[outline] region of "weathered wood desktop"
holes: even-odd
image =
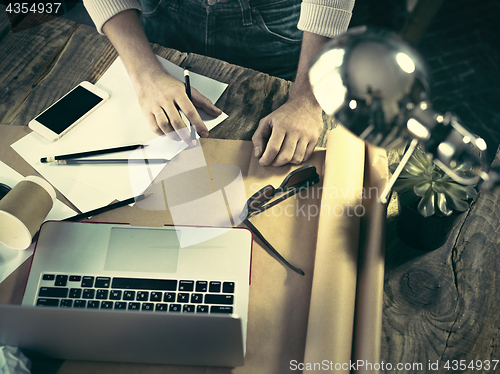
[[[410,248],[401,241],[396,232],[397,205],[394,199],[389,204],[386,241],[386,270],[385,279],[381,362],[392,365],[393,370],[402,363],[400,373],[424,372],[482,372],[493,372],[494,360],[500,359],[500,299],[497,295],[500,285],[500,262],[497,257],[500,251],[500,212],[499,191],[492,193],[481,192],[471,209],[457,224],[449,240],[440,248],[431,252],[423,252]],[[3,14],[0,20],[0,124],[14,126],[26,126],[32,118],[82,80],[97,81],[117,56],[107,39],[92,28],[61,19],[56,20],[13,34]],[[193,71],[229,84],[228,88],[216,104],[231,116],[209,133],[212,138],[250,140],[261,118],[268,114],[285,102],[293,83],[210,58],[154,46],[157,54]],[[26,280],[27,266],[22,266],[0,286],[0,303],[19,303],[22,296],[11,292]],[[325,132],[334,122],[325,117],[325,129],[319,143],[324,145]],[[85,369],[75,364],[66,367],[82,373]],[[151,372],[165,372],[160,368],[151,366]],[[492,369],[485,370],[488,359]]]

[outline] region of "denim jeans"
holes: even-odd
[[[290,80],[294,80],[300,53],[302,32],[297,29],[301,0],[140,0],[143,11],[141,22],[148,38],[152,42],[184,52],[195,53],[217,58],[228,62]]]

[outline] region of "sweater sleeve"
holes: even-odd
[[[100,0],[83,0],[84,6],[85,6],[99,33],[103,34],[102,28],[106,21],[107,21],[115,15],[123,11],[130,9],[135,9],[141,12],[142,10],[138,1],[136,0],[108,0],[104,1]]]
[[[351,18],[355,0],[303,0],[301,6],[301,12],[298,27],[300,30],[309,32],[331,38],[343,33],[347,30]]]

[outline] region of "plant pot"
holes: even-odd
[[[436,249],[445,244],[458,219],[466,212],[456,212],[448,216],[438,216],[434,215],[427,217],[423,217],[418,211],[416,206],[407,206],[399,204],[399,216],[397,224],[397,232],[402,241],[414,248],[427,251]]]

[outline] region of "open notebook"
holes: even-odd
[[[83,360],[222,366],[238,366],[243,364],[245,347],[251,258],[252,236],[248,229],[174,226],[154,227],[137,227],[119,224],[64,222],[50,221],[42,226],[25,291],[22,306],[0,306],[0,343],[18,346],[29,351],[57,358]],[[194,244],[183,248],[178,244],[181,236],[189,236]]]

